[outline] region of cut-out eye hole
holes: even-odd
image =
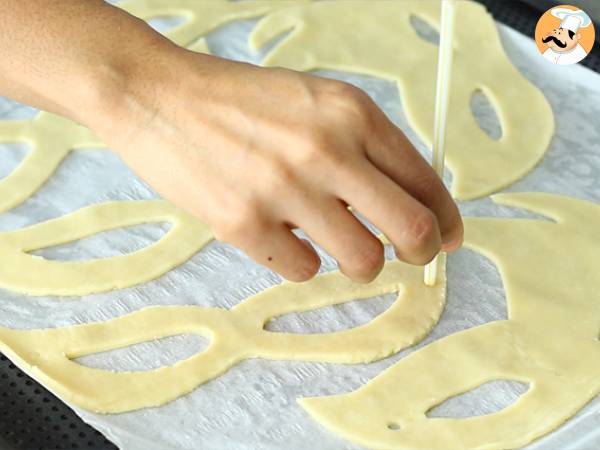
[[[394,422],[389,422],[387,426],[388,429],[394,431],[400,431],[401,427],[398,423]]]
[[[151,27],[160,33],[166,33],[171,30],[179,26],[188,21],[188,19],[184,16],[160,16],[149,19],[147,22]]]
[[[97,369],[121,372],[132,371],[147,371],[173,365],[179,361],[187,359],[205,350],[209,345],[210,341],[205,337],[193,334],[185,334],[166,337],[104,352],[95,353],[73,359],[73,361],[84,366]]]
[[[369,322],[387,310],[399,296],[396,292],[387,295],[361,300],[356,300],[337,305],[331,305],[303,312],[297,312],[285,314],[272,319],[265,326],[265,331],[304,334],[331,333],[357,327]]]
[[[502,126],[495,109],[488,97],[483,90],[479,89],[472,94],[470,102],[471,111],[476,121],[482,130],[493,140],[499,140],[503,135]]]
[[[153,223],[137,225],[98,233],[92,236],[65,244],[48,247],[30,252],[30,254],[50,260],[77,261],[108,258],[136,252],[160,240],[172,227],[172,223]]]
[[[428,42],[439,46],[440,37],[438,31],[426,21],[415,15],[411,15],[409,20],[411,25],[419,37]]]
[[[483,384],[465,393],[449,398],[442,403],[432,408],[426,413],[427,417],[434,418],[465,418],[490,414],[495,413],[504,409],[512,404],[530,388],[528,384],[511,380],[495,380]]]
[[[29,146],[23,143],[8,143],[0,145],[0,180],[6,177],[12,173],[24,159],[31,149]]]

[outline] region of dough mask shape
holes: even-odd
[[[465,245],[485,255],[496,264],[503,280],[507,299],[509,319],[490,323],[450,335],[408,355],[358,390],[348,394],[326,397],[305,398],[298,401],[316,420],[351,441],[374,449],[504,449],[521,447],[558,427],[600,392],[600,294],[598,290],[600,205],[556,195],[536,193],[496,195],[495,202],[536,212],[554,220],[470,218],[465,219]],[[509,407],[488,415],[465,418],[428,418],[426,413],[449,398],[471,390],[488,381],[506,379],[530,384],[528,391]]]
[[[0,233],[0,257],[11,264],[0,264],[0,287],[32,295],[85,295],[128,287],[157,278],[190,258],[213,238],[208,227],[186,213],[163,201],[142,201],[138,202],[108,202],[87,207],[65,216],[19,230]],[[0,121],[0,142],[24,142],[30,145],[31,151],[14,171],[0,181],[0,213],[17,206],[38,191],[72,150],[103,147],[102,143],[86,128],[56,115],[41,112],[31,120]],[[28,254],[28,252],[81,239],[97,233],[123,227],[153,222],[168,222],[173,225],[171,230],[155,244],[129,255],[80,262],[52,261]]]
[[[453,175],[453,193],[456,198],[465,200],[484,196],[508,186],[528,173],[542,158],[549,145],[554,129],[553,112],[543,94],[514,67],[504,52],[493,19],[480,4],[460,0],[457,4],[457,20],[455,28],[455,48],[448,119],[447,164]],[[426,0],[400,1],[375,0],[363,1],[340,1],[323,1],[273,12],[264,17],[252,32],[250,43],[255,48],[259,48],[280,34],[293,29],[265,58],[263,63],[268,66],[281,66],[299,70],[329,69],[370,75],[397,81],[408,121],[423,141],[431,146],[437,57],[438,47],[418,36],[410,21],[412,15],[439,29],[439,2]],[[502,138],[494,141],[479,126],[470,110],[471,97],[480,90],[490,99],[498,114],[503,130]]]
[[[65,216],[25,228],[0,234],[0,256],[11,264],[0,264],[0,287],[32,295],[48,295],[63,296],[84,295],[129,287],[154,279],[186,261],[213,238],[209,228],[190,215],[163,201],[115,201],[88,206]],[[32,251],[81,239],[99,232],[145,223],[168,222],[173,225],[164,237],[152,245],[127,255],[84,261],[52,261],[27,253]]]
[[[368,362],[383,358],[421,340],[437,322],[445,304],[445,272],[440,273],[441,281],[431,289],[422,283],[422,269],[395,261],[387,263],[378,278],[368,285],[354,284],[339,272],[327,273],[303,284],[285,283],[266,290],[240,303],[230,310],[195,306],[160,306],[147,308],[106,322],[43,330],[14,330],[0,327],[0,350],[23,370],[71,404],[100,413],[119,413],[163,404],[185,394],[205,382],[218,376],[243,359],[258,358],[318,361],[344,363]],[[145,372],[114,372],[86,367],[73,361],[77,357],[123,347],[150,340],[185,333],[196,333],[208,337],[211,342],[206,350],[176,364]],[[303,311],[384,294],[398,291],[398,299],[387,310],[366,324],[338,332],[308,335],[265,331],[264,326],[268,320],[290,312]]]
[[[209,53],[209,49],[203,36],[214,30],[220,26],[236,20],[253,18],[274,10],[290,6],[290,3],[301,4],[309,0],[256,0],[243,2],[227,0],[127,0],[116,5],[136,16],[145,20],[161,17],[176,16],[186,19],[183,23],[164,34],[175,43],[194,51],[205,53]]]
[[[98,148],[104,145],[86,128],[68,120],[52,114],[41,112],[34,118],[30,120],[16,120],[0,121],[0,142],[22,142],[28,144],[31,148],[30,152],[16,169],[6,177],[0,180],[0,213],[4,212],[19,205],[36,192],[49,179],[66,156],[74,149]]]

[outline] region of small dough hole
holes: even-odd
[[[426,21],[415,15],[411,15],[409,20],[411,25],[415,31],[418,36],[422,39],[430,43],[435,45],[439,45],[440,38],[439,33],[435,28]]]
[[[396,301],[398,294],[393,293],[368,299],[351,301],[337,305],[332,305],[301,312],[295,312],[282,315],[272,319],[265,325],[265,330],[272,332],[278,332],[304,334],[331,333],[357,327],[369,322],[384,312]]]
[[[72,261],[79,261],[108,258],[133,253],[151,245],[159,240],[168,232],[172,225],[168,222],[163,223],[153,223],[137,225],[98,233],[88,237],[68,243],[44,248],[30,252],[30,254],[49,260]]]
[[[518,400],[520,396],[526,393],[529,388],[529,384],[511,380],[495,380],[480,385],[471,390],[448,399],[427,411],[426,416],[432,418],[464,418],[480,416],[496,413],[506,408]]]
[[[111,350],[87,355],[73,359],[73,361],[84,366],[97,369],[121,372],[130,371],[147,371],[173,365],[178,362],[189,358],[207,349],[210,342],[207,338],[193,334],[184,334],[171,336]]]
[[[397,422],[390,422],[389,424],[388,422],[387,428],[392,431],[400,431],[401,427]]]
[[[502,138],[503,134],[502,126],[494,107],[488,96],[483,90],[479,89],[472,94],[470,102],[471,111],[480,128],[493,140],[499,140]]]

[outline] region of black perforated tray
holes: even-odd
[[[117,448],[99,432],[83,422],[75,413],[52,394],[17,368],[4,356],[0,355],[0,450],[8,449],[31,450],[80,449],[112,450]],[[548,0],[525,0],[521,1],[495,0],[475,0],[487,6],[496,19],[528,36],[533,37],[537,22],[542,13],[558,3]],[[600,73],[600,26],[596,25],[597,41],[595,47],[582,64]]]
[[[38,450],[77,449],[111,450],[117,448],[99,432],[83,422],[73,411],[43,387],[26,375],[4,356],[0,354],[0,449]]]

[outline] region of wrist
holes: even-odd
[[[169,68],[169,61],[178,50],[177,46],[161,44],[150,49],[146,48],[143,52],[128,51],[123,54],[113,54],[91,66],[89,70],[79,78],[78,89],[74,89],[68,100],[67,108],[70,117],[102,135],[120,126],[126,126],[137,116],[157,107],[158,93],[173,80],[172,72]]]

